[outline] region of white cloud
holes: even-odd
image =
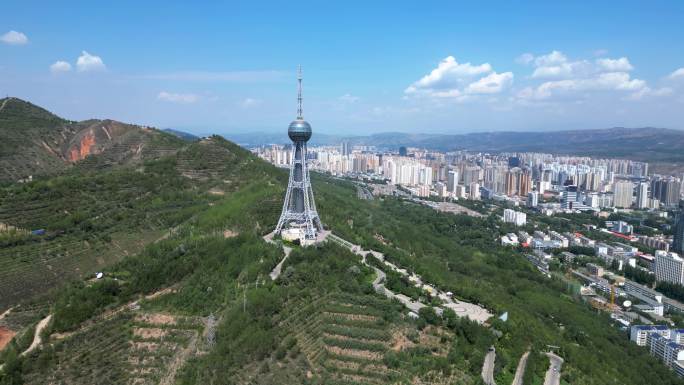
[[[645,97],[649,97],[654,96],[652,97],[666,96],[670,95],[674,92],[672,88],[666,87],[660,88],[654,90],[647,86],[646,86],[635,92],[628,95],[625,99],[628,100],[640,100]]]
[[[567,56],[559,51],[553,51],[549,54],[536,57],[534,61],[535,68],[532,74],[531,79],[551,79],[534,86],[529,86],[519,91],[516,96],[520,99],[527,100],[547,100],[555,97],[566,98],[585,98],[588,92],[599,91],[614,91],[621,92],[630,91],[633,99],[645,96],[665,94],[665,90],[651,90],[644,80],[632,78],[629,72],[634,69],[627,57],[615,58],[599,58],[593,62],[585,60],[569,60]]]
[[[676,70],[669,75],[668,78],[673,79],[684,79],[684,67],[683,67]]]
[[[567,62],[567,58],[562,52],[554,50],[548,54],[536,57],[535,60],[535,66],[552,66],[562,64]]]
[[[555,95],[564,94],[575,91],[638,91],[646,87],[646,82],[639,79],[632,79],[628,73],[622,72],[614,72],[612,73],[604,73],[594,77],[582,79],[566,79],[562,80],[545,82],[536,87],[528,87],[519,92],[517,96],[522,99],[535,100],[541,100],[548,99]]]
[[[13,45],[23,45],[28,43],[28,37],[23,33],[12,30],[0,36],[0,41],[6,44]]]
[[[448,56],[440,62],[436,68],[426,75],[406,88],[404,92],[406,96],[425,96],[433,98],[447,98],[462,101],[472,97],[472,95],[497,93],[502,91],[510,82],[514,74],[510,72],[500,74],[495,72],[489,63],[474,65],[470,63],[458,63],[453,56]]]
[[[239,103],[240,107],[245,108],[251,108],[257,106],[261,104],[261,100],[252,98],[246,98]]]
[[[463,79],[465,77],[471,77],[476,75],[488,73],[492,71],[492,67],[488,62],[480,65],[473,65],[470,63],[458,63],[453,56],[448,56],[439,63],[437,68],[433,69],[430,73],[411,85],[408,89],[432,89],[447,88]]]
[[[82,55],[78,57],[76,64],[77,69],[79,72],[96,71],[102,71],[106,69],[105,64],[99,56],[92,55],[85,51],[82,51]]]
[[[173,93],[162,91],[157,95],[157,99],[160,100],[174,103],[187,104],[195,103],[199,100],[199,96],[195,94],[189,93]]]
[[[465,92],[469,94],[487,94],[500,93],[503,89],[505,87],[511,83],[513,79],[513,72],[500,73],[492,72],[492,73],[470,84],[466,87]]]
[[[348,93],[339,97],[338,100],[342,102],[349,103],[354,103],[360,100],[360,98],[352,95]]]
[[[633,70],[633,67],[629,61],[626,57],[622,57],[618,59],[611,59],[607,58],[599,59],[596,62],[598,66],[605,70],[610,71],[622,71],[624,72]]]
[[[533,54],[529,53],[524,53],[515,59],[515,61],[519,64],[527,65],[533,62],[535,58]]]
[[[50,71],[53,73],[69,72],[72,68],[71,64],[65,61],[57,61],[51,65],[50,66]]]

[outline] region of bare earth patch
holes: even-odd
[[[152,314],[142,314],[136,317],[136,321],[156,325],[176,325],[176,317],[169,315],[157,313]]]
[[[157,328],[137,328],[133,330],[134,336],[146,339],[157,339],[163,337],[167,335],[167,331],[163,329]]]
[[[5,347],[12,339],[16,334],[17,333],[5,327],[0,327],[0,351],[2,351]]]
[[[238,236],[239,234],[238,232],[228,229],[227,229],[223,231],[223,234],[224,238],[233,238]]]
[[[345,318],[349,320],[356,320],[373,322],[378,320],[378,317],[370,315],[341,313],[329,312],[328,312],[323,313],[329,316]]]
[[[408,348],[413,347],[415,344],[407,338],[405,334],[398,330],[392,333],[392,344],[391,349],[395,351],[401,351]]]
[[[378,361],[382,359],[383,355],[381,353],[363,350],[351,349],[346,349],[334,346],[325,346],[326,350],[331,353],[342,356],[352,357]]]

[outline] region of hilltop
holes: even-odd
[[[100,165],[132,163],[166,154],[177,150],[182,144],[176,136],[151,128],[109,120],[94,119],[77,122],[67,120],[29,102],[11,97],[0,99],[0,163],[4,164],[0,171],[0,182],[12,182],[32,176],[54,175],[63,171],[93,155],[106,155]]]

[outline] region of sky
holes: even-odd
[[[466,2],[449,1],[229,2],[118,1],[114,2],[42,2],[9,0],[3,3],[0,15],[0,94],[26,99],[68,119],[108,118],[158,127],[180,129],[200,135],[284,131],[296,114],[296,66],[303,66],[304,115],[316,132],[340,135],[359,135],[383,132],[442,133],[644,127],[684,128],[684,1]]]

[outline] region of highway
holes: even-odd
[[[560,385],[561,368],[564,360],[560,357],[550,352],[546,354],[549,358],[550,362],[549,368],[546,373],[545,378],[544,385]]]
[[[496,385],[494,381],[494,370],[496,354],[495,348],[492,346],[489,350],[485,357],[482,369],[482,379],[486,385]]]

